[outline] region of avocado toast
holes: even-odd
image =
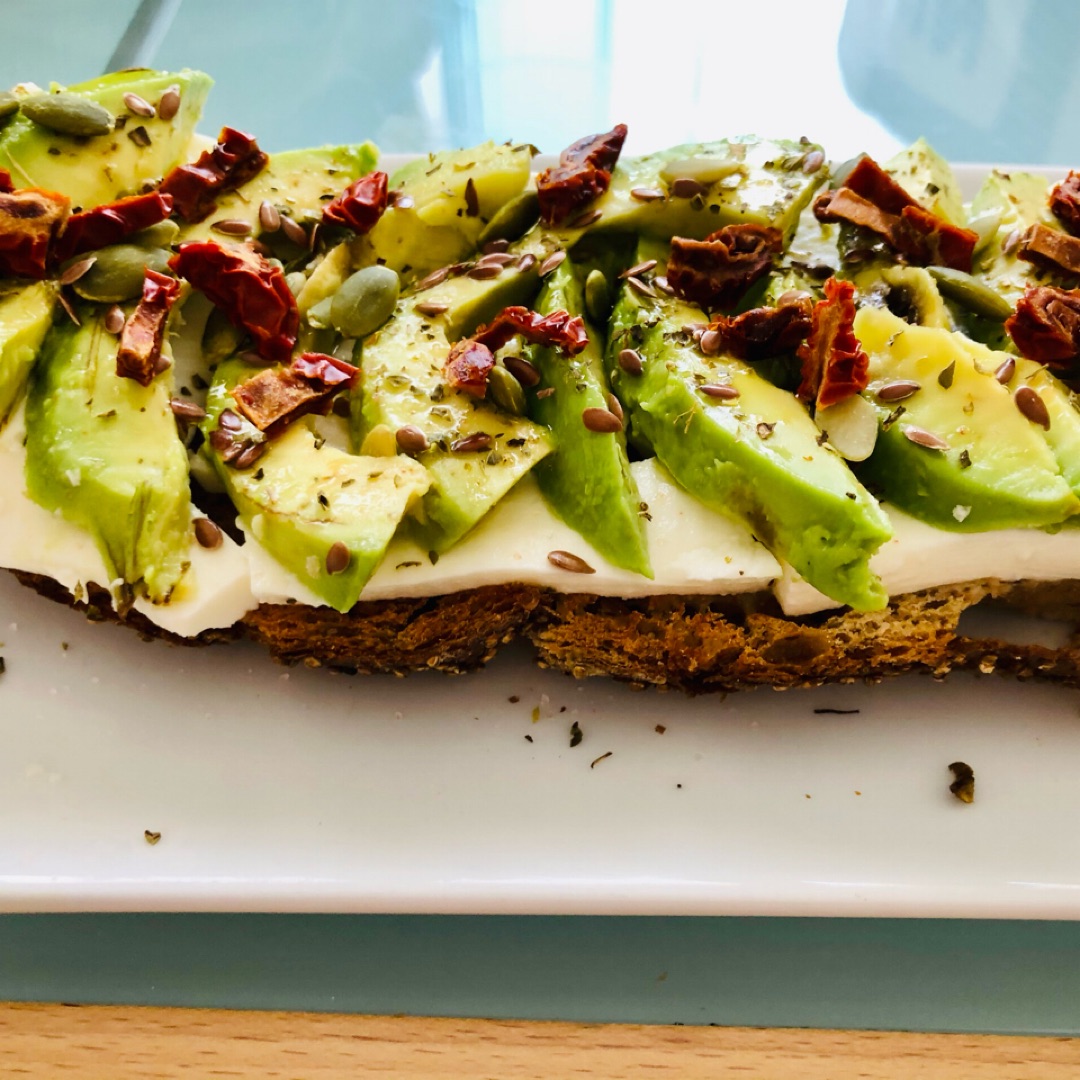
[[[188,643],[249,635],[281,658],[355,671],[470,670],[514,638],[529,638],[544,665],[693,690],[814,684],[914,670],[997,669],[1076,682],[1080,653],[959,636],[959,614],[986,597],[1070,620],[1080,568],[1073,530],[1080,503],[1080,421],[1069,386],[1078,335],[1067,186],[995,173],[968,211],[947,165],[921,142],[883,168],[866,158],[835,174],[815,143],[742,137],[627,158],[624,127],[578,141],[541,169],[527,143],[436,153],[386,172],[369,143],[266,155],[252,136],[226,127],[215,143],[191,144],[207,76],[131,71],[46,96],[21,86],[0,135],[0,286],[0,454],[6,455],[0,561],[43,592]]]

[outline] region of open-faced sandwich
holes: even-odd
[[[966,667],[1077,681],[1080,651],[962,636],[959,615],[987,597],[1071,622],[1080,589],[1080,416],[1071,389],[1080,342],[1080,181],[994,171],[966,206],[949,165],[921,141],[883,166],[864,156],[834,167],[818,144],[745,136],[625,158],[625,126],[579,140],[545,166],[531,145],[491,144],[422,156],[388,174],[370,143],[265,154],[253,136],[225,127],[215,144],[194,134],[210,79],[198,72],[126,71],[64,90],[19,86],[0,101],[0,564],[40,591],[147,632],[196,643],[250,635],[279,658],[364,672],[475,668],[513,638],[531,639],[542,663],[580,675],[598,674],[695,690],[794,685]]]

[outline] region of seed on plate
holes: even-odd
[[[504,252],[492,252],[482,255],[477,261],[477,265],[493,265],[503,267],[517,261],[514,255]]]
[[[582,422],[587,429],[596,433],[614,433],[622,430],[623,424],[621,418],[605,408],[593,407],[582,410]]]
[[[238,470],[242,470],[251,466],[262,456],[266,449],[266,443],[262,442],[251,442],[243,449],[231,464]]]
[[[1014,357],[1009,357],[997,368],[994,374],[995,379],[1000,383],[1004,385],[1010,382],[1015,372],[1016,364]]]
[[[1025,385],[1018,388],[1014,394],[1014,400],[1018,409],[1024,417],[1046,430],[1050,429],[1051,423],[1049,413],[1045,402],[1035,389],[1029,386]]]
[[[216,524],[206,517],[197,517],[193,522],[195,538],[201,547],[212,550],[222,545],[222,531]]]
[[[643,370],[643,361],[639,352],[631,348],[627,348],[620,351],[618,355],[618,363],[621,369],[631,375],[638,376],[642,374]]]
[[[594,569],[584,560],[578,556],[563,550],[552,550],[547,555],[547,560],[557,568],[576,573],[589,574],[595,573]]]
[[[707,329],[701,333],[698,343],[701,352],[707,356],[715,356],[719,354],[722,344],[722,335],[717,329]]]
[[[429,442],[423,431],[412,425],[404,425],[395,432],[395,440],[398,448],[407,454],[421,453],[428,449]]]
[[[665,199],[665,195],[663,191],[658,189],[643,187],[637,187],[630,190],[631,197],[639,201],[648,202]]]
[[[739,392],[737,388],[729,384],[705,384],[699,388],[701,392],[707,396],[721,400],[736,400],[739,396]]]
[[[609,392],[607,396],[607,402],[609,411],[618,418],[620,425],[624,423],[625,418],[622,404],[614,394]]]
[[[491,445],[493,440],[490,434],[483,432],[476,432],[455,441],[451,444],[451,452],[475,452],[488,449]]]
[[[205,410],[195,403],[176,397],[172,397],[169,402],[170,408],[174,415],[185,420],[200,421],[206,418]]]
[[[876,396],[880,402],[891,403],[907,399],[921,389],[921,384],[912,380],[896,380],[885,384],[876,391]]]
[[[675,296],[675,291],[669,282],[666,276],[662,275],[658,275],[653,278],[651,282],[654,289],[668,296]]]
[[[173,119],[179,110],[181,100],[179,85],[173,84],[165,90],[158,102],[157,111],[158,115],[162,120],[169,121]]]
[[[536,264],[537,260],[535,255],[531,253],[526,253],[520,257],[516,265],[516,270],[520,273],[528,271]]]
[[[569,223],[569,228],[586,228],[593,224],[601,218],[603,212],[598,209],[593,209],[582,214]]]
[[[444,313],[449,309],[449,305],[445,303],[431,302],[420,302],[415,305],[414,310],[422,315],[430,317],[435,317]]]
[[[327,552],[325,563],[327,574],[334,575],[344,572],[351,563],[351,554],[345,543],[341,541],[336,541]]]
[[[218,427],[223,430],[229,432],[236,432],[241,431],[244,425],[240,415],[231,409],[227,408],[220,413],[218,421]]]
[[[419,292],[425,291],[438,285],[445,281],[449,275],[450,271],[449,267],[444,266],[431,272],[415,285],[415,291]]]
[[[212,223],[210,227],[213,231],[226,235],[235,236],[245,236],[251,233],[251,225],[246,221],[239,219],[222,219]]]
[[[941,437],[924,429],[911,425],[904,425],[901,430],[904,436],[913,443],[930,450],[941,451],[948,449],[948,443]]]
[[[651,298],[656,298],[656,293],[649,284],[637,277],[632,276],[626,279],[629,286],[640,295]]]
[[[125,325],[126,319],[123,309],[116,305],[112,305],[107,311],[104,318],[104,325],[107,332],[115,335],[120,333]]]
[[[503,361],[504,366],[517,380],[524,387],[534,387],[540,382],[540,374],[536,367],[529,361],[521,357],[511,355],[506,357]]]
[[[690,199],[699,195],[704,195],[707,189],[701,182],[689,177],[681,177],[676,179],[671,183],[670,188],[672,197]]]
[[[540,265],[538,272],[540,277],[545,277],[556,269],[566,259],[566,252],[563,250],[557,250],[547,257]]]
[[[309,238],[305,229],[291,217],[287,215],[280,215],[280,226],[287,239],[299,247],[306,248],[309,246]]]
[[[139,95],[133,92],[128,92],[123,95],[123,100],[124,104],[128,110],[136,115],[149,118],[155,116],[156,111],[153,105],[152,105]]]
[[[807,174],[812,174],[817,172],[822,166],[825,160],[824,155],[820,150],[813,150],[806,154],[802,163],[802,171]]]
[[[77,327],[82,325],[75,311],[67,297],[62,291],[57,294],[57,300],[67,316]]]
[[[505,253],[509,245],[509,241],[503,238],[499,238],[487,242],[483,245],[482,254],[487,255],[498,253]]]
[[[260,205],[259,210],[259,220],[263,231],[270,233],[278,231],[281,227],[282,221],[280,212],[272,203],[267,200],[263,200]]]
[[[639,277],[643,274],[655,268],[657,264],[657,259],[649,259],[638,263],[624,271],[619,275],[623,280],[632,277]]]
[[[61,286],[66,286],[76,281],[88,272],[94,264],[96,260],[96,256],[89,256],[89,257],[81,259],[67,267],[60,275],[58,280]]]
[[[467,273],[468,277],[475,280],[487,280],[496,278],[502,273],[502,266],[491,264],[478,264],[470,269]]]

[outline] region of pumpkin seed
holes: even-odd
[[[927,267],[929,273],[935,280],[941,293],[976,314],[1000,321],[1007,319],[1012,313],[1012,306],[999,294],[968,273],[950,268],[937,266]]]
[[[166,219],[136,233],[130,237],[129,242],[145,248],[167,248],[174,242],[179,232],[179,225],[174,221]]]
[[[286,282],[294,297],[298,296],[308,280],[305,274],[301,271],[293,271],[286,275]]]
[[[523,192],[515,198],[504,204],[494,215],[479,236],[478,245],[482,247],[491,241],[500,239],[515,240],[524,234],[539,218],[539,202],[536,190]]]
[[[177,115],[181,102],[179,85],[174,84],[166,89],[159,100],[157,108],[158,116],[165,121],[170,121]]]
[[[71,285],[75,292],[84,299],[100,303],[119,303],[137,298],[141,295],[146,268],[167,274],[169,253],[162,249],[148,249],[132,244],[119,244],[100,249],[96,254],[96,260],[91,268]]]
[[[521,385],[511,372],[501,366],[496,366],[489,373],[487,387],[492,399],[501,409],[513,415],[524,415],[526,410],[525,396]]]
[[[112,130],[113,119],[110,113],[100,105],[74,94],[61,92],[33,94],[23,99],[21,105],[24,115],[40,126],[58,133],[75,136],[91,136],[107,134]]]
[[[611,301],[607,278],[601,270],[595,268],[587,276],[584,287],[584,296],[586,311],[590,319],[597,324],[606,323],[611,311]]]
[[[330,310],[330,323],[346,337],[359,338],[365,337],[380,327],[393,313],[400,291],[400,281],[396,272],[386,266],[374,265],[357,271],[346,279],[332,299]]]
[[[207,319],[202,336],[201,346],[204,362],[208,365],[214,365],[234,354],[239,346],[242,336],[241,331],[232,324],[222,309],[213,307]]]

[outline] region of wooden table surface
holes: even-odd
[[[415,1078],[584,1078],[677,1077],[682,1080],[734,1075],[766,1080],[967,1080],[1064,1080],[1080,1071],[1080,1039],[809,1030],[558,1023],[130,1007],[0,1004],[0,1076],[168,1080],[222,1076],[322,1080],[371,1075],[407,1080]]]

